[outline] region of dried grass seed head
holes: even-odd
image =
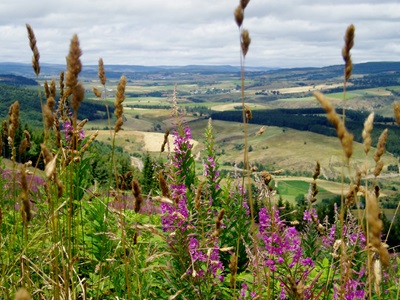
[[[131,184],[132,186],[132,192],[135,198],[135,211],[137,214],[140,210],[141,206],[143,202],[143,198],[141,192],[141,188],[138,181],[133,179]]]
[[[20,288],[20,290],[19,288],[15,295],[15,300],[31,300],[32,298],[28,291],[24,288]]]
[[[106,83],[106,78],[104,66],[103,60],[104,59],[100,58],[98,64],[98,76],[102,85],[104,86]]]
[[[121,76],[117,89],[114,105],[115,107],[114,113],[117,119],[115,126],[115,132],[117,132],[122,128],[123,122],[123,106],[122,104],[125,99],[126,76]]]
[[[353,144],[354,136],[347,131],[345,127],[343,122],[340,117],[336,112],[328,98],[323,95],[323,94],[319,92],[315,92],[314,95],[319,102],[327,114],[328,121],[333,124],[337,132],[337,134],[342,144],[343,149],[348,160],[352,156],[353,150]]]
[[[161,147],[161,152],[164,152],[165,150],[165,146],[168,142],[168,137],[170,132],[169,129],[167,129],[164,135],[164,138],[163,143]]]
[[[374,170],[374,176],[377,177],[379,176],[384,166],[384,162],[380,160],[377,162],[376,163]]]
[[[260,136],[261,135],[265,132],[266,128],[265,126],[262,126],[256,134],[256,135]]]
[[[94,93],[96,97],[101,98],[102,94],[102,92],[98,89],[95,87],[93,87],[93,93]]]
[[[320,164],[317,160],[315,170],[313,175],[313,179],[316,180],[320,174]]]
[[[40,73],[40,66],[39,62],[40,56],[37,46],[37,41],[34,33],[33,30],[29,24],[26,24],[26,27],[28,32],[28,36],[30,44],[30,47],[33,53],[32,62],[32,66],[36,75],[38,76]]]
[[[44,87],[45,93],[46,98],[50,97],[50,89],[48,84],[46,80],[44,83]]]
[[[47,100],[46,104],[43,107],[43,112],[45,119],[46,125],[48,128],[52,128],[54,124],[54,117],[53,113],[55,104],[55,101],[53,97],[51,95]]]
[[[194,203],[195,203],[195,209],[199,209],[201,205],[201,201],[200,201],[202,193],[202,190],[204,185],[204,181],[201,181],[197,189],[197,190]]]
[[[59,79],[60,93],[60,97],[62,97],[64,92],[64,73],[65,75],[64,71],[61,71],[60,74]]]
[[[20,145],[19,150],[20,155],[22,155],[24,153],[32,146],[30,133],[26,130],[24,130],[24,133],[25,137],[22,141]]]
[[[83,128],[86,124],[88,121],[88,119],[85,119],[81,121],[77,124],[77,128],[78,132],[79,130],[83,129]]]
[[[82,69],[82,64],[80,58],[82,54],[78,37],[76,34],[72,37],[70,44],[69,52],[67,58],[66,56],[67,66],[67,71],[65,80],[66,86],[70,89],[72,94],[72,89],[77,85],[78,81],[78,76]]]
[[[266,171],[262,171],[260,175],[263,180],[264,183],[267,187],[269,184],[272,180],[273,179],[270,173]]]
[[[369,228],[369,232],[370,238],[369,240],[371,244],[378,252],[380,259],[381,263],[386,266],[389,264],[390,257],[387,249],[381,241],[381,232],[384,226],[382,220],[380,219],[381,211],[379,206],[377,193],[373,191],[369,191],[366,193],[367,217],[367,221]]]
[[[397,124],[400,125],[400,103],[396,101],[395,101],[393,105],[394,110],[394,114]]]
[[[374,154],[374,158],[375,162],[378,162],[385,151],[385,145],[387,140],[388,134],[388,129],[385,129],[381,134],[379,138],[376,150]]]
[[[248,123],[252,118],[252,112],[249,106],[247,105],[245,105],[245,115],[246,123]]]
[[[50,96],[54,98],[56,97],[56,82],[53,78],[50,84]]]
[[[244,16],[244,11],[241,5],[240,5],[235,9],[234,13],[235,21],[239,28],[240,27],[241,27],[243,22]]]
[[[125,98],[126,78],[125,76],[121,76],[120,80],[117,87],[116,95],[114,104],[115,108],[114,115],[118,118],[122,117],[123,111],[123,106],[122,104]]]
[[[354,38],[355,28],[353,24],[352,24],[347,28],[344,39],[345,40],[345,44],[342,50],[342,56],[345,62],[345,81],[347,82],[349,79],[352,73],[352,69],[353,69],[351,57],[350,52],[354,44]]]
[[[43,154],[44,162],[47,165],[51,160],[52,162],[53,156],[45,144],[41,144],[40,147],[41,145],[41,150]]]
[[[371,134],[373,127],[374,113],[371,113],[367,118],[365,122],[364,121],[364,126],[362,134],[364,149],[364,151],[367,155],[371,147],[372,141]]]
[[[244,10],[247,6],[250,1],[251,0],[240,0],[240,5],[243,9]]]
[[[77,83],[77,85],[73,88],[72,93],[71,106],[75,112],[77,112],[79,108],[80,104],[84,99],[84,96],[85,90],[82,84],[81,83]]]
[[[10,107],[8,114],[9,114],[9,118],[8,125],[9,123],[8,130],[8,137],[9,137],[13,140],[14,140],[17,129],[20,123],[19,120],[19,112],[20,114],[19,102],[17,101],[15,101]]]
[[[32,217],[31,211],[31,207],[29,199],[29,190],[26,175],[26,169],[25,165],[22,165],[20,172],[20,176],[22,192],[21,195],[22,205],[21,212],[23,219],[25,223],[30,221]]]
[[[243,57],[245,57],[249,49],[249,46],[251,42],[251,39],[248,30],[243,30],[241,34],[240,41],[241,39],[241,45]]]
[[[96,139],[99,133],[99,132],[97,129],[96,132],[92,133],[89,139],[86,143],[80,150],[80,154],[84,153],[88,148],[92,142]]]
[[[168,185],[165,179],[164,175],[162,171],[160,171],[159,174],[159,179],[160,187],[162,192],[162,196],[170,199],[171,197]]]
[[[345,153],[345,155],[349,160],[353,153],[353,147],[354,135],[349,133],[346,131],[344,136],[342,140],[342,147]]]

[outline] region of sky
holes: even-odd
[[[233,17],[233,12],[240,0],[34,0],[10,0],[0,2],[0,62],[13,62],[30,63],[32,55],[29,45],[25,23],[30,24],[35,33],[42,63],[53,63],[64,64],[72,35],[78,34],[82,51],[82,64],[95,65],[101,57],[105,65],[109,64],[154,66],[159,65],[239,65],[240,60],[239,31]],[[352,53],[353,63],[372,61],[400,61],[400,0],[251,0],[245,12],[243,27],[249,30],[251,41],[250,48],[245,60],[246,65],[280,68],[303,67],[318,67],[342,64],[341,50],[345,31],[348,25],[355,24],[355,43]]]

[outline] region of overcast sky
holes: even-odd
[[[71,37],[76,33],[80,40],[83,53],[82,60],[84,64],[96,64],[101,56],[106,64],[153,65],[226,64],[239,65],[239,33],[233,18],[233,12],[240,0],[52,0],[5,0],[0,2],[0,62],[31,62],[31,55],[25,25],[29,22],[35,33],[42,63],[65,63]],[[324,66],[342,63],[341,53],[344,33],[348,25],[352,23],[356,26],[355,44],[352,54],[354,63],[370,61],[400,61],[400,0],[251,0],[245,12],[244,27],[248,29],[252,40],[245,64],[251,66],[284,67]]]

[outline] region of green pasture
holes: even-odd
[[[127,97],[124,102],[125,105],[154,105],[156,106],[160,105],[164,106],[165,105],[171,105],[172,99],[173,98],[163,97]]]
[[[279,194],[283,200],[287,200],[290,202],[295,203],[295,198],[300,195],[306,196],[310,187],[310,183],[305,181],[297,180],[280,180],[277,186],[277,190]],[[318,186],[319,191],[317,195],[317,199],[333,198],[336,195],[332,193],[323,188]]]
[[[182,103],[178,105],[181,107],[205,107],[209,108],[214,107],[220,105],[221,105],[221,103],[215,102],[204,102],[196,103],[190,102],[192,103]]]
[[[341,92],[337,93],[334,93],[326,94],[327,97],[342,100],[343,98],[343,93]],[[349,92],[346,92],[346,100],[349,100],[355,98],[360,96],[355,93]]]
[[[311,96],[307,97],[303,97],[291,98],[285,98],[277,100],[275,101],[278,102],[299,102],[314,101],[316,100],[315,97]]]

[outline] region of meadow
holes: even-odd
[[[1,133],[2,152],[0,184],[0,299],[331,299],[400,299],[400,258],[398,254],[400,235],[398,188],[398,160],[393,154],[385,152],[386,141],[395,149],[396,145],[386,129],[375,138],[374,131],[378,126],[400,124],[400,104],[396,102],[389,108],[384,97],[397,92],[394,86],[365,88],[362,78],[350,84],[353,67],[350,54],[354,41],[354,26],[347,27],[343,49],[344,64],[338,77],[325,76],[326,83],[296,81],[293,85],[275,75],[247,79],[244,62],[251,45],[250,33],[243,28],[244,12],[249,1],[241,1],[233,14],[240,33],[241,68],[237,76],[196,83],[194,77],[178,85],[168,82],[154,84],[154,79],[132,81],[122,73],[118,81],[107,79],[107,66],[100,57],[96,80],[81,80],[82,65],[80,43],[77,34],[72,37],[67,58],[66,71],[50,81],[42,77],[36,38],[32,28],[27,24],[30,45],[33,55],[32,64],[42,111],[42,126],[39,137],[32,137],[28,129],[21,129],[19,101],[12,102]],[[267,126],[251,122],[258,110],[283,108],[312,108],[320,106],[336,137],[285,127]],[[369,108],[359,142],[346,126],[354,116],[349,109]],[[99,113],[99,104],[106,108],[107,118],[82,120],[81,111],[85,100],[90,100],[94,116]],[[215,120],[208,117],[215,111],[241,111],[242,122]],[[391,122],[375,122],[374,108],[384,117],[391,117]],[[33,148],[38,157],[29,162]],[[351,91],[355,84],[364,88]],[[340,105],[341,114],[333,108]]]

